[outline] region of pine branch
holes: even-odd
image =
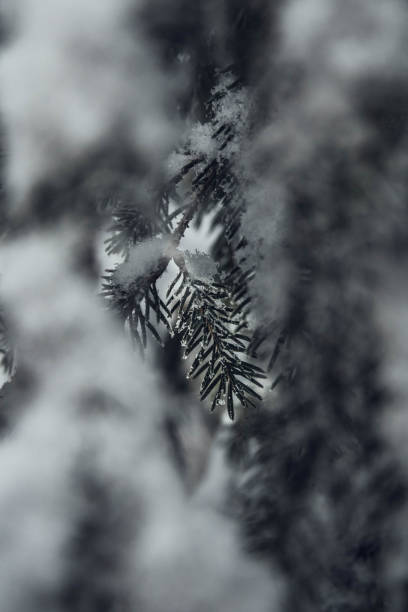
[[[203,376],[200,394],[202,400],[213,392],[212,411],[218,405],[226,405],[230,418],[234,419],[234,401],[238,400],[244,407],[255,406],[254,400],[262,399],[253,387],[262,387],[258,380],[266,377],[262,370],[243,358],[251,339],[241,332],[247,327],[246,319],[249,311],[248,283],[254,271],[245,267],[243,258],[239,259],[235,253],[244,245],[238,233],[245,204],[240,196],[241,181],[234,172],[235,158],[246,119],[245,96],[238,80],[231,79],[231,75],[223,75],[222,84],[214,89],[212,98],[208,106],[214,151],[208,155],[190,148],[190,141],[180,154],[186,161],[169,182],[168,189],[163,196],[163,204],[158,209],[161,224],[166,226],[167,247],[147,273],[124,287],[115,278],[115,271],[108,271],[102,293],[108,298],[110,305],[128,325],[135,340],[142,349],[146,346],[147,329],[158,341],[162,341],[149,316],[152,312],[156,314],[157,323],[161,322],[170,328],[172,314],[177,314],[176,329],[185,350],[185,357],[194,353],[195,357],[189,373],[191,377]],[[220,209],[215,216],[215,224],[223,226],[222,243],[228,252],[219,249],[218,257],[223,276],[223,284],[200,280],[189,274],[182,253],[177,250],[181,239],[193,218],[198,225],[204,215],[220,203]],[[148,234],[151,230],[136,212],[124,211],[121,219],[116,220],[117,237],[110,239],[111,252],[123,243],[128,248],[133,240],[137,243],[142,231]],[[166,269],[171,258],[180,267],[180,273],[170,286],[168,293],[169,300],[166,305],[158,298],[156,282]],[[178,188],[188,177],[191,186],[186,205],[186,194],[179,195]],[[228,106],[233,106],[235,114],[227,115],[224,105],[228,96]],[[177,207],[171,213],[169,209],[170,194]],[[173,223],[181,214],[181,218],[173,230]],[[150,299],[154,293],[157,299]]]
[[[194,220],[198,226],[204,215],[215,210],[211,226],[219,234],[211,248],[211,253],[224,275],[224,280],[236,304],[236,315],[240,315],[244,322],[248,313],[250,300],[248,283],[254,274],[254,269],[246,263],[246,259],[240,252],[246,243],[240,232],[242,214],[247,205],[242,195],[246,191],[243,187],[243,179],[237,158],[242,138],[248,127],[249,99],[240,79],[234,79],[230,67],[219,75],[219,84],[212,90],[212,96],[207,105],[209,119],[207,125],[211,126],[213,151],[203,156],[198,152],[194,155],[189,140],[182,153],[187,161],[174,179],[176,185],[182,182],[187,174],[193,174],[192,183],[192,192],[201,201]]]
[[[187,377],[194,378],[203,375],[200,391],[202,401],[211,393],[214,393],[211,408],[212,412],[217,406],[227,405],[228,416],[234,420],[234,397],[245,407],[256,406],[254,401],[263,399],[253,387],[263,388],[259,380],[266,378],[264,372],[257,366],[243,359],[251,338],[239,332],[242,321],[234,315],[236,308],[228,291],[223,285],[191,278],[180,255],[175,259],[180,268],[180,272],[169,288],[167,305],[172,313],[177,313],[175,328],[184,350],[184,359],[196,353]]]
[[[220,204],[216,224],[222,224],[230,235],[240,226],[236,222],[244,207],[240,193],[241,182],[235,164],[240,147],[243,134],[247,128],[249,104],[246,91],[241,84],[240,79],[235,79],[229,69],[219,74],[219,83],[212,91],[212,95],[206,106],[208,120],[205,126],[210,129],[210,151],[200,151],[200,135],[197,140],[194,130],[205,127],[200,124],[193,126],[192,134],[178,154],[186,161],[170,182],[169,187],[177,200],[177,187],[188,175],[192,180],[192,192],[202,200],[195,220],[198,226],[206,214],[212,211]]]
[[[170,330],[168,319],[169,313],[166,306],[159,296],[156,286],[156,282],[168,265],[167,257],[162,257],[150,273],[137,279],[125,288],[115,278],[115,270],[109,270],[102,288],[102,295],[106,298],[109,308],[118,314],[124,323],[128,323],[131,334],[142,352],[147,344],[147,329],[161,345],[162,341],[155,327],[153,319],[156,319],[156,324],[162,323]]]
[[[150,269],[148,273],[138,278],[125,287],[116,279],[116,269],[108,270],[103,278],[102,295],[107,300],[108,306],[112,311],[116,312],[124,323],[128,323],[132,336],[141,349],[146,348],[147,342],[146,328],[152,335],[161,345],[162,341],[151,317],[154,312],[157,324],[162,323],[170,330],[169,318],[170,314],[166,306],[159,296],[156,283],[165,271],[178,246],[180,241],[193,217],[198,205],[198,201],[192,201],[187,207],[171,238],[170,244]]]
[[[113,214],[113,222],[109,228],[110,236],[105,240],[106,248],[106,253],[109,255],[122,253],[126,255],[131,247],[138,242],[145,240],[151,237],[156,233],[152,219],[144,214],[138,209],[128,205],[118,207]]]

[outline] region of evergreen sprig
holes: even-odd
[[[199,149],[194,151],[194,146],[189,139],[179,152],[185,159],[183,166],[173,177],[168,185],[173,196],[177,199],[177,188],[188,176],[191,181],[193,194],[201,200],[195,221],[198,226],[207,213],[215,210],[214,225],[222,225],[227,235],[232,238],[240,226],[239,218],[244,206],[240,188],[241,182],[235,171],[235,161],[240,148],[242,134],[246,129],[248,109],[247,93],[240,80],[235,78],[229,70],[218,74],[218,85],[213,88],[211,97],[207,102],[205,110],[207,124],[211,129],[212,151],[204,153]],[[228,106],[228,112],[224,111]]]
[[[149,274],[136,279],[126,287],[115,278],[115,270],[107,270],[102,288],[102,294],[107,300],[109,308],[117,313],[123,322],[128,324],[131,335],[142,352],[147,345],[147,330],[162,345],[162,340],[155,326],[162,323],[170,330],[169,317],[170,313],[166,305],[160,297],[156,285],[157,269]],[[160,270],[164,270],[168,262],[162,258],[157,265]]]
[[[139,209],[130,205],[123,205],[117,207],[114,211],[112,217],[112,222],[109,228],[109,235],[105,242],[105,250],[108,255],[117,254],[127,254],[130,248],[138,242],[145,240],[153,236],[155,231],[153,220]]]
[[[146,348],[147,340],[146,327],[160,344],[163,344],[160,336],[151,319],[151,315],[155,312],[157,325],[161,322],[170,330],[170,313],[159,295],[156,285],[157,281],[165,271],[185,231],[193,217],[197,206],[197,200],[192,200],[184,208],[184,212],[168,243],[165,251],[159,255],[157,260],[146,274],[136,277],[132,282],[124,284],[118,278],[115,269],[109,269],[103,277],[102,294],[107,300],[109,308],[118,314],[122,321],[128,324],[133,337],[141,349]],[[128,247],[125,252],[125,263],[129,257],[130,250]]]
[[[212,146],[209,151],[195,149],[193,139],[188,138],[177,154],[185,161],[173,175],[160,197],[156,212],[159,217],[154,228],[149,219],[130,207],[117,208],[111,229],[112,235],[107,241],[107,253],[124,253],[126,262],[131,247],[160,233],[171,246],[158,256],[158,261],[149,273],[125,285],[116,279],[114,270],[107,271],[102,292],[108,300],[112,309],[117,311],[141,349],[147,346],[147,331],[161,343],[157,324],[162,323],[171,331],[174,316],[176,316],[175,330],[184,348],[184,357],[195,355],[187,377],[196,378],[203,375],[200,391],[201,400],[214,393],[211,410],[226,404],[230,419],[234,418],[234,397],[246,408],[262,398],[253,386],[263,388],[260,379],[267,378],[262,369],[245,359],[251,340],[245,333],[250,302],[248,283],[254,273],[236,253],[243,245],[239,230],[245,203],[240,195],[241,178],[237,176],[234,162],[242,136],[247,127],[248,105],[247,92],[228,70],[219,74],[219,83],[212,91],[212,95],[206,107],[207,123],[210,127]],[[224,227],[213,249],[214,258],[222,274],[222,281],[201,280],[190,275],[181,252],[177,250],[186,229],[192,220],[199,226],[205,214],[215,211],[213,224]],[[158,296],[156,282],[166,269],[172,257],[181,270],[169,288],[167,305]]]
[[[262,369],[245,358],[251,339],[241,331],[247,326],[243,311],[247,298],[228,287],[226,279],[206,280],[195,278],[189,272],[181,251],[174,249],[161,256],[149,273],[128,284],[121,283],[115,276],[115,270],[109,270],[105,278],[102,293],[108,301],[109,307],[118,313],[121,319],[128,324],[132,336],[142,351],[147,345],[147,330],[162,345],[162,341],[156,326],[163,323],[172,335],[176,333],[184,350],[184,358],[195,356],[186,378],[196,378],[202,375],[200,394],[202,400],[214,392],[211,409],[226,405],[230,418],[234,420],[234,397],[245,407],[256,406],[254,400],[262,400],[261,396],[253,387],[264,388],[259,381],[267,377]],[[181,269],[167,290],[167,304],[160,298],[155,282],[166,269],[171,257]]]
[[[245,407],[257,405],[253,401],[262,399],[258,392],[254,390],[253,385],[262,389],[263,385],[258,381],[267,377],[261,369],[243,358],[251,338],[239,331],[242,326],[242,319],[236,315],[236,306],[233,302],[230,293],[223,284],[194,279],[182,269],[169,288],[167,305],[172,313],[177,313],[175,328],[184,350],[184,359],[196,353],[187,375],[188,378],[196,378],[203,374],[200,390],[201,401],[205,399],[211,392],[215,392],[211,407],[212,412],[217,406],[226,405],[229,417],[234,420],[234,396]]]

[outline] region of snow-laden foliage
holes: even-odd
[[[407,244],[408,7],[405,0],[4,0],[0,8],[0,240],[0,359],[7,379],[0,396],[0,609],[5,612],[185,612],[212,610],[223,612],[404,612],[407,608],[407,415]]]

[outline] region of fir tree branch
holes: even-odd
[[[176,255],[178,246],[197,209],[198,200],[193,200],[186,209],[174,232],[171,237],[170,243],[162,254],[147,273],[131,282],[127,287],[123,287],[115,275],[116,269],[108,270],[103,278],[102,295],[106,298],[109,308],[118,314],[124,322],[128,322],[131,333],[141,350],[146,347],[147,340],[146,327],[150,332],[161,344],[161,338],[150,319],[150,314],[155,313],[157,324],[162,322],[169,328],[169,313],[164,303],[159,297],[156,286],[157,281],[165,271],[171,259]]]
[[[182,253],[174,254],[174,260],[179,267],[180,272],[168,290],[169,297],[167,305],[172,313],[177,313],[175,328],[183,348],[185,360],[190,354],[196,353],[187,377],[194,378],[203,375],[200,391],[202,401],[211,393],[214,393],[211,408],[212,412],[217,406],[227,405],[228,416],[233,420],[235,415],[234,406],[234,396],[245,408],[256,405],[253,401],[263,399],[252,386],[263,387],[259,380],[266,378],[264,372],[257,366],[243,359],[242,354],[246,353],[250,338],[239,332],[242,321],[233,314],[236,308],[226,287],[216,282],[211,283],[192,278],[188,271]]]
[[[178,187],[191,172],[191,189],[187,204],[182,203],[170,215],[168,210],[169,194],[163,194],[167,205],[159,211],[170,232],[165,235],[168,242],[162,254],[148,272],[124,288],[115,282],[115,270],[107,279],[103,292],[111,301],[112,305],[129,324],[131,332],[141,347],[146,346],[146,328],[160,341],[160,337],[149,318],[150,310],[156,312],[157,320],[170,327],[172,314],[177,313],[176,332],[183,326],[183,331],[180,335],[186,354],[197,353],[194,361],[195,367],[189,372],[192,377],[204,374],[200,394],[202,399],[215,392],[211,410],[226,403],[230,418],[234,419],[234,397],[244,406],[254,405],[253,399],[261,399],[252,385],[261,386],[257,379],[266,377],[260,369],[243,360],[239,354],[246,353],[251,339],[240,332],[247,327],[246,319],[249,305],[248,282],[254,273],[252,269],[243,269],[235,251],[242,247],[242,239],[238,234],[241,222],[241,214],[245,204],[239,196],[241,183],[233,168],[233,161],[246,123],[247,111],[245,90],[239,88],[240,82],[229,75],[222,78],[219,86],[215,88],[208,106],[214,151],[209,154],[195,150],[193,141],[188,141],[182,153],[186,161],[169,183],[169,190],[174,189],[175,201],[179,198]],[[181,240],[193,219],[199,224],[204,214],[221,201],[222,205],[214,223],[224,226],[222,247],[216,246],[218,260],[224,273],[223,283],[205,282],[190,276],[183,254],[178,248]],[[157,298],[152,304],[147,296],[154,292],[157,296],[156,282],[165,271],[172,258],[181,271],[169,288],[169,302],[165,305]],[[224,107],[227,102],[234,109],[235,115],[229,116]],[[210,357],[203,348],[204,340],[213,348]],[[170,229],[178,215],[182,215],[174,230]],[[229,253],[221,252],[226,246]]]

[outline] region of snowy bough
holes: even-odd
[[[4,381],[0,399],[0,612],[198,612],[209,609],[224,612],[405,612],[408,606],[407,388],[408,137],[408,9],[404,0],[21,0],[4,0],[0,7],[0,134],[1,138],[0,355]]]

